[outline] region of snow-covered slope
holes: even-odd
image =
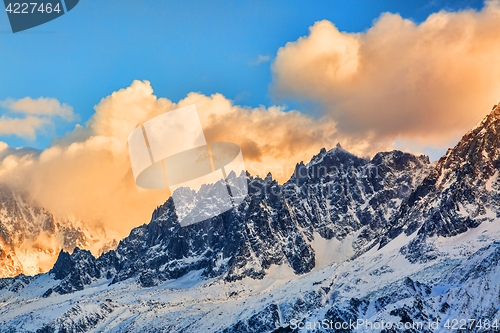
[[[21,276],[5,281],[0,292],[0,328],[16,328],[18,332],[34,332],[40,329],[51,332],[271,332],[320,323],[342,323],[362,319],[366,322],[383,322],[397,325],[402,321],[425,325],[430,322],[440,322],[438,332],[445,332],[448,319],[471,318],[493,326],[498,318],[500,268],[498,264],[500,256],[500,243],[485,239],[489,244],[472,255],[455,257],[452,261],[442,257],[432,262],[411,264],[398,250],[411,239],[403,234],[380,250],[373,249],[349,262],[337,263],[313,270],[309,274],[297,275],[285,264],[272,266],[263,279],[244,278],[230,283],[219,277],[205,279],[201,270],[191,272],[177,279],[165,281],[157,286],[144,288],[137,278],[111,284],[113,277],[102,274],[93,278],[90,284],[69,294],[61,295],[44,293],[45,288],[56,289],[59,282],[54,274],[39,275],[28,282]],[[354,332],[373,332],[360,323]],[[413,332],[425,331],[416,326]]]

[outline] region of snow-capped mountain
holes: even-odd
[[[308,163],[297,163],[294,174],[287,183],[280,185],[269,174],[264,179],[247,175],[249,194],[237,208],[206,221],[181,228],[171,199],[155,210],[149,223],[136,228],[112,250],[96,258],[88,251],[77,249],[71,254],[62,250],[51,272],[31,277],[21,275],[0,281],[0,328],[22,332],[289,332],[293,331],[420,332],[444,332],[458,327],[470,332],[499,331],[500,301],[500,229],[498,191],[500,108],[496,106],[490,115],[435,164],[430,164],[427,158],[397,151],[380,153],[370,160],[359,158],[338,146],[330,151],[323,150]]]
[[[56,217],[38,204],[29,199],[28,195],[1,184],[0,189],[0,277],[7,277],[21,274],[34,275],[41,272],[46,272],[54,263],[60,250],[73,251],[74,247],[87,248],[94,240],[92,234],[82,223],[75,219]]]
[[[316,265],[343,261],[367,244],[367,239],[388,223],[389,219],[428,171],[429,160],[423,156],[418,157],[400,152],[379,153],[370,161],[359,158],[338,147],[329,151],[323,150],[306,166],[298,164],[293,178],[283,186],[272,180],[270,173],[265,179],[248,177],[249,194],[244,202],[236,209],[204,222],[185,227],[179,225],[172,200],[168,201],[154,212],[150,223],[136,228],[119,245],[116,251],[108,256],[116,255],[119,263],[113,284],[136,276],[141,285],[151,287],[164,281],[180,277],[192,270],[201,270],[206,277],[223,276],[226,281],[235,281],[245,277],[262,278],[271,265],[287,264],[297,274],[303,274],[312,270]],[[323,242],[329,242],[332,246],[344,244],[340,252],[331,254],[314,250],[315,246],[321,247]]]

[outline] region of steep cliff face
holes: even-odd
[[[286,198],[294,208],[295,214],[302,222],[304,227],[310,226],[324,238],[329,239],[334,238],[341,240],[357,232],[352,244],[354,251],[359,252],[366,250],[366,246],[375,239],[379,232],[390,225],[401,205],[410,195],[432,168],[426,155],[417,156],[399,151],[385,152],[378,153],[371,161],[361,159],[347,152],[339,146],[329,152],[323,152],[313,158],[307,166],[301,164],[297,166],[296,175],[285,186]],[[304,173],[307,177],[299,176]]]
[[[12,189],[5,185],[0,185],[0,277],[7,277],[22,274],[32,275],[47,271],[52,267],[61,248],[71,252],[76,247],[87,248],[92,240],[91,233],[77,220],[66,218],[56,218],[49,212],[36,203],[29,199],[27,194]]]
[[[395,218],[395,223],[390,225],[384,234],[381,241],[382,246],[402,232],[408,235],[418,231],[416,238],[403,250],[409,260],[426,260],[434,258],[436,250],[432,240],[435,236],[450,237],[460,234],[477,227],[482,223],[489,223],[500,216],[500,188],[497,180],[500,167],[500,108],[496,105],[492,112],[476,127],[467,133],[454,148],[450,149],[438,162],[434,169],[414,191]]]

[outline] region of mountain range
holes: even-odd
[[[270,174],[263,178],[247,175],[249,193],[238,207],[205,221],[184,227],[180,226],[172,198],[152,212],[151,222],[133,229],[114,249],[96,257],[76,243],[71,254],[63,248],[50,272],[33,276],[21,274],[0,280],[0,332],[289,332],[301,330],[319,332],[336,331],[371,332],[444,332],[459,326],[468,332],[498,331],[500,316],[500,184],[498,177],[500,166],[500,106],[495,106],[490,114],[437,162],[431,164],[428,158],[398,151],[380,152],[370,160],[354,156],[339,145],[330,150],[323,149],[306,164],[298,162],[292,177],[284,184],[277,183]],[[20,216],[47,231],[55,228],[49,212],[8,208],[15,205],[4,199],[1,220]],[[13,232],[1,224],[0,237],[13,240]]]

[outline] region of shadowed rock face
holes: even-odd
[[[229,282],[246,277],[261,278],[272,264],[287,263],[296,274],[305,274],[315,267],[315,252],[311,245],[315,232],[325,239],[336,238],[340,240],[363,229],[362,233],[353,241],[353,251],[362,250],[376,233],[389,223],[391,215],[408,196],[430,169],[428,158],[424,156],[419,157],[397,151],[377,154],[372,161],[359,158],[338,147],[329,151],[323,150],[306,165],[302,163],[297,165],[294,176],[284,185],[279,185],[269,174],[265,179],[248,177],[249,194],[244,202],[236,209],[204,222],[185,227],[179,227],[172,202],[168,201],[154,212],[151,222],[132,231],[130,235],[120,243],[116,252],[122,260],[114,282],[122,281],[133,276],[139,276],[139,281],[145,285],[154,285],[160,281],[179,277],[192,270],[203,269],[206,276],[224,275]]]
[[[477,127],[465,134],[458,144],[437,162],[436,166],[432,171],[413,192],[396,217],[395,222],[388,227],[381,238],[382,247],[403,232],[408,235],[418,231],[418,235],[403,251],[409,260],[414,261],[432,259],[434,249],[432,245],[426,244],[427,240],[434,235],[448,237],[457,235],[477,226],[486,221],[491,221],[500,215],[500,196],[497,178],[500,167],[500,109],[497,105],[493,110]]]

